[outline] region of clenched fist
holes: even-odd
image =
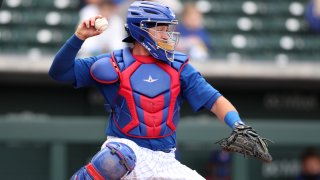
[[[81,22],[78,26],[76,30],[75,34],[78,38],[82,40],[86,40],[87,38],[101,34],[104,31],[100,31],[95,28],[95,23],[96,19],[103,18],[103,16],[99,15],[95,15],[97,16],[92,17]]]

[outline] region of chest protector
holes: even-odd
[[[168,63],[160,61],[146,62],[142,62],[135,60],[131,54],[130,49],[128,48],[122,50],[114,51],[111,56],[99,60],[94,63],[91,68],[91,74],[94,79],[100,83],[108,84],[113,83],[120,82],[118,93],[114,101],[111,105],[112,109],[111,114],[114,122],[121,132],[131,137],[144,138],[160,138],[168,136],[175,132],[177,124],[179,120],[179,113],[180,105],[178,100],[180,93],[180,74],[181,70],[188,60],[187,56],[181,53],[176,53],[174,62]]]

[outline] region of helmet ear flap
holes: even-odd
[[[139,41],[142,42],[143,42],[145,38],[141,35],[139,35]]]
[[[128,35],[130,35],[130,33],[129,28],[127,23],[125,23],[124,27],[126,32],[127,32]]]
[[[131,43],[133,43],[135,41],[130,32],[130,30],[128,25],[127,22],[124,26],[126,33],[127,31],[128,37],[126,37],[126,38],[122,40],[122,42]]]

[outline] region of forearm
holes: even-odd
[[[74,64],[75,58],[77,54],[80,49],[83,42],[84,41],[80,39],[73,35],[72,37],[67,40],[67,41],[58,52],[56,55],[52,64],[49,71],[49,75],[54,79],[60,81],[71,83],[75,82]]]
[[[212,111],[222,123],[226,123],[229,126],[233,128],[235,122],[239,122],[243,123],[240,118],[236,109],[225,97],[221,96],[216,100],[216,101],[212,107],[211,109],[211,113]]]

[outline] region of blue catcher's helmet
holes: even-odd
[[[173,11],[168,7],[162,4],[153,2],[145,1],[136,1],[130,5],[127,16],[127,20],[126,29],[129,35],[123,42],[132,42],[133,39],[143,45],[150,53],[154,58],[166,61],[174,61],[174,51],[179,39],[179,33],[173,31],[178,22]],[[158,37],[158,33],[164,33],[164,36]]]

